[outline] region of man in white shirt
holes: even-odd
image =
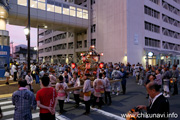
[[[12,70],[14,77],[14,81],[18,81],[16,80],[17,78],[17,71],[16,62],[14,62],[14,64],[12,66]]]

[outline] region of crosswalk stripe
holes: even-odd
[[[1,109],[3,110],[11,108],[14,108],[14,105],[8,105],[6,106],[2,106]]]
[[[4,102],[1,102],[0,105],[4,105],[12,103],[12,101],[8,101]]]
[[[3,116],[6,116],[14,114],[14,110],[10,110],[10,111],[3,112]]]

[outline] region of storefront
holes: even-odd
[[[146,66],[149,65],[150,65],[154,66],[158,64],[159,65],[163,65],[167,64],[168,66],[172,67],[173,64],[175,64],[179,65],[180,55],[180,53],[172,51],[154,50],[156,49],[145,49],[146,58],[145,56],[146,62]]]

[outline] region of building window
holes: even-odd
[[[160,33],[160,26],[150,23],[145,21],[145,29],[149,31],[155,32],[156,33]]]
[[[69,43],[68,44],[68,49],[73,49],[73,42]]]
[[[69,15],[69,5],[63,4],[63,14],[68,15]]]
[[[76,14],[76,8],[72,6],[70,6],[70,16],[74,16],[75,18]]]
[[[162,20],[165,22],[180,28],[180,21],[174,19],[164,14],[162,14]]]
[[[44,44],[47,44],[52,42],[52,38],[49,38],[45,40]]]
[[[145,6],[144,7],[144,13],[155,18],[159,19],[160,18],[159,15],[160,17],[160,12],[157,11],[149,7]]]
[[[155,47],[160,48],[160,40],[153,39],[151,38],[145,37],[145,46]]]
[[[159,0],[149,0],[152,2],[158,5],[159,5]]]
[[[84,48],[87,48],[87,40],[84,40]]]
[[[91,39],[91,47],[92,45],[96,46],[96,39]]]
[[[54,12],[54,1],[50,0],[47,0],[47,11]]]
[[[54,1],[55,7],[55,12],[58,13],[62,14],[62,9],[61,5],[62,7],[61,3]]]
[[[83,13],[81,8],[77,8],[77,17],[82,18],[83,18]]]
[[[77,41],[77,49],[80,48],[82,48],[82,41]]]
[[[162,31],[163,35],[171,37],[176,39],[180,39],[180,33],[170,30],[166,28],[162,28]]]
[[[93,24],[91,27],[91,33],[95,33],[96,31],[96,24]]]
[[[180,10],[177,8],[171,5],[163,0],[162,0],[162,4],[163,8],[179,16],[180,16]]]
[[[53,37],[53,41],[61,40],[62,39],[66,39],[67,35],[66,31],[65,33],[59,34]]]
[[[18,5],[27,6],[27,0],[18,0]]]
[[[52,33],[52,30],[46,30],[45,33],[45,35],[48,35]]]

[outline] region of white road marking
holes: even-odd
[[[11,108],[14,108],[14,105],[8,105],[6,106],[1,106],[2,111],[3,110]]]
[[[0,105],[4,105],[12,103],[12,101],[8,101],[4,102],[0,102]]]

